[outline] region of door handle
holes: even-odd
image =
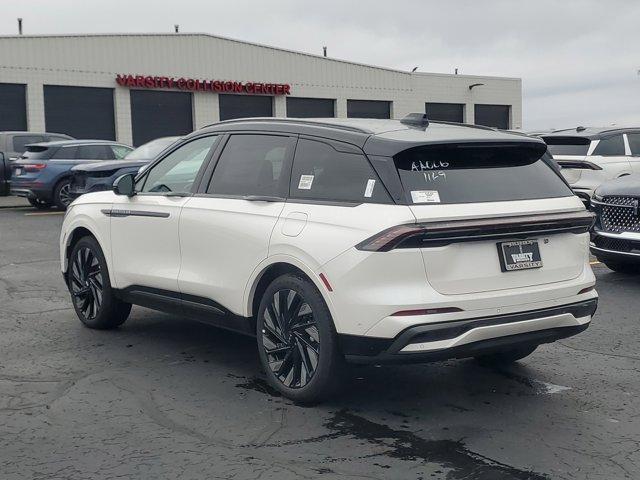
[[[248,195],[243,197],[244,200],[251,201],[273,202],[277,202],[284,201],[284,198],[275,196],[259,195]]]

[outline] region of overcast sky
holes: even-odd
[[[25,34],[116,32],[172,32],[174,23],[180,24],[180,32],[204,32],[321,55],[323,45],[327,45],[330,57],[407,70],[417,66],[424,72],[452,72],[458,66],[460,73],[520,77],[523,81],[523,128],[530,129],[583,125],[640,124],[640,0],[529,0],[436,1],[418,0],[369,1],[331,0],[314,1],[298,0],[126,0],[4,0],[0,20],[0,34],[16,34],[16,17],[23,17]]]

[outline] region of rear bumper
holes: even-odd
[[[574,335],[588,328],[591,318],[597,309],[597,297],[580,302],[560,306],[510,314],[413,326],[406,329],[392,339],[347,335],[339,335],[341,349],[347,360],[353,363],[408,363],[437,361],[452,358],[466,358],[527,345],[538,345]]]
[[[39,199],[45,201],[51,201],[52,195],[51,191],[30,185],[25,185],[17,184],[14,182],[10,182],[10,191],[11,195],[33,199]]]

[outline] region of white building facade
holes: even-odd
[[[520,78],[512,78],[408,72],[360,64],[203,34],[124,34],[116,35],[0,36],[0,130],[22,130],[66,133],[78,138],[104,138],[136,145],[160,136],[179,135],[223,119],[256,116],[401,118],[410,112],[426,112],[430,119],[466,122],[511,129],[520,129],[522,113],[522,87]]]

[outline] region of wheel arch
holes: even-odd
[[[92,227],[83,223],[75,225],[71,228],[69,233],[66,238],[63,248],[63,254],[64,256],[62,260],[63,274],[66,281],[68,272],[68,264],[71,252],[76,243],[82,238],[86,236],[90,236],[95,239],[100,247],[107,262],[107,265],[111,282],[113,282],[112,271],[109,253],[100,237]]]
[[[298,274],[312,282],[320,293],[324,300],[333,318],[335,319],[334,308],[326,287],[316,272],[305,264],[294,257],[283,256],[280,256],[269,259],[258,267],[255,271],[245,290],[245,317],[253,317],[257,312],[262,295],[270,283],[279,276],[289,273],[293,273]]]

